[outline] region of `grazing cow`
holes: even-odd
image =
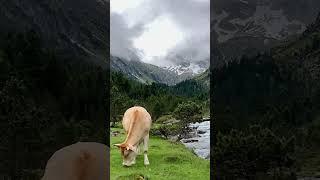
[[[79,142],[63,148],[55,152],[48,161],[46,167],[44,174],[41,180],[104,180],[109,179],[109,147],[103,144],[91,142]]]
[[[134,164],[135,164],[135,160],[138,153],[138,147],[143,144],[144,150],[144,164],[149,166],[149,162],[147,154],[148,150],[149,133],[151,126],[151,117],[150,115],[145,108],[139,106],[136,106],[129,108],[124,114],[122,122],[123,127],[127,135],[127,136],[124,142],[120,144],[116,144],[114,145],[120,148],[124,166],[130,166]]]

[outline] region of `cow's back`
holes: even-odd
[[[99,143],[89,142],[79,142],[66,147],[65,147],[55,152],[49,160],[46,166],[45,174],[42,180],[90,180],[94,179],[99,180],[105,180],[109,175],[109,148],[105,145]]]
[[[131,130],[138,129],[139,129],[139,131],[144,133],[148,133],[151,127],[151,117],[150,115],[145,108],[139,106],[135,106],[130,108],[124,114],[122,122],[124,130],[128,133],[132,124],[134,124],[134,129]]]

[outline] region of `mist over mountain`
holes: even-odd
[[[114,55],[119,56],[123,51],[115,51],[125,44],[130,45],[130,37],[134,37],[140,34],[143,27],[140,23],[128,29],[123,19],[120,15],[113,13],[110,15],[111,25],[110,29],[107,22],[110,14],[105,9],[109,6],[109,1],[103,0],[98,0],[90,1],[80,0],[56,1],[52,0],[46,1],[39,1],[31,0],[27,2],[16,0],[1,2],[0,11],[0,34],[4,39],[8,32],[21,32],[33,30],[40,35],[46,48],[54,49],[56,55],[73,58],[75,57],[92,62],[105,68],[107,67],[107,54],[104,52],[110,47],[115,53]],[[124,57],[118,58],[119,62],[116,62],[116,58],[111,58],[111,66],[116,70],[120,70],[131,77],[137,79],[142,82],[157,82],[172,85],[187,79],[189,79],[206,70],[209,66],[209,58],[202,55],[207,53],[208,48],[199,48],[208,45],[203,38],[197,41],[194,40],[186,41],[174,48],[165,58],[173,63],[159,67],[141,62],[142,56],[142,52],[135,48],[126,48]],[[179,12],[176,16],[184,27],[189,27]],[[112,46],[107,42],[110,31],[118,30],[116,34],[112,34],[110,41]],[[188,1],[185,7],[187,10],[191,8],[192,3]],[[205,7],[205,3],[199,3],[199,8],[203,10]],[[199,13],[203,19],[206,15],[196,10],[195,14]],[[199,26],[204,27],[205,22],[199,22]],[[192,49],[190,43],[196,45],[196,48]],[[202,31],[200,27],[196,31],[198,32]],[[153,6],[160,3],[156,2]],[[163,3],[168,5],[168,2]],[[161,61],[166,61],[162,58]]]
[[[143,62],[162,67],[179,75],[184,74],[191,77],[204,71],[209,68],[210,50],[210,19],[209,0],[195,1],[197,0],[187,0],[182,3],[178,0],[155,0],[151,1],[136,1],[136,3],[125,5],[119,3],[115,0],[111,5],[111,14],[110,18],[111,34],[111,55],[128,60],[139,59]]]

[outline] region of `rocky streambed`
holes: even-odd
[[[198,123],[193,123],[189,125],[189,127],[191,130],[186,138],[181,139],[180,142],[184,144],[185,146],[193,151],[198,156],[205,159],[210,159],[210,121],[205,121]]]

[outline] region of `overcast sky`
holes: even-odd
[[[132,57],[132,52],[137,52],[140,56],[142,61],[153,64],[162,66],[173,65],[174,61],[182,61],[173,57],[179,55],[187,58],[188,61],[200,61],[206,59],[209,61],[210,47],[210,0],[110,0],[111,12],[110,21],[111,33],[110,37],[111,41],[111,54],[125,58]]]

